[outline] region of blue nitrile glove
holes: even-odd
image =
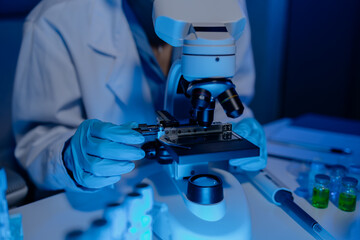
[[[248,171],[257,171],[266,167],[267,161],[266,139],[265,134],[263,128],[257,120],[253,118],[246,118],[239,122],[233,125],[233,131],[235,132],[260,148],[260,156],[257,158],[251,157],[253,158],[247,158],[233,159],[229,161],[229,165],[238,167],[243,170]]]
[[[115,183],[120,180],[120,175],[130,172],[135,166],[132,161],[144,158],[145,154],[142,149],[133,145],[142,144],[145,138],[139,133],[131,129],[138,126],[135,122],[123,125],[115,125],[111,123],[104,122],[94,119],[90,120],[85,120],[78,128],[76,132],[64,147],[63,157],[66,168],[69,170],[77,184],[83,187],[92,189],[99,188]]]

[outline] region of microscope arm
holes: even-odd
[[[164,110],[168,112],[172,115],[174,115],[174,104],[178,83],[179,85],[180,78],[182,74],[181,71],[181,60],[178,59],[173,63],[169,72],[169,78],[168,76],[169,81],[167,81],[165,96],[164,106]]]

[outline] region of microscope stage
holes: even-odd
[[[258,147],[245,139],[233,134],[229,137],[223,138],[223,135],[210,133],[212,134],[204,134],[192,136],[180,137],[178,139],[171,141],[172,145],[163,144],[168,152],[172,155],[173,159],[179,164],[189,164],[194,163],[219,161],[233,159],[259,156],[260,151]]]

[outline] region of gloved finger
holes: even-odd
[[[232,166],[240,167],[239,168],[245,171],[257,171],[265,168],[267,163],[267,152],[266,145],[262,145],[262,146],[260,149],[260,156],[256,157],[243,158],[237,159],[231,159],[228,163]]]
[[[119,161],[107,159],[103,159],[96,157],[92,156],[88,156],[87,159],[88,164],[85,168],[85,170],[91,173],[96,176],[102,177],[113,176],[118,176],[129,172],[133,170],[135,166],[134,162],[128,161]]]
[[[246,124],[238,123],[239,124],[235,125],[234,130],[237,134],[244,138],[247,138],[251,131],[250,127]]]
[[[80,182],[77,182],[81,185],[88,188],[102,188],[113,184],[119,181],[121,178],[120,176],[102,177],[96,176],[90,173],[86,172],[82,172],[82,176]]]
[[[236,166],[239,167],[258,160],[256,159],[259,157],[247,157],[243,158],[233,159],[229,160],[229,164],[232,166]]]
[[[99,138],[106,139],[116,142],[128,144],[140,144],[144,143],[145,139],[140,133],[136,131],[131,128],[132,126],[136,127],[138,125],[137,124],[133,122],[126,125],[116,125],[111,123],[98,121],[93,121],[92,125],[90,127],[90,136]]]
[[[231,166],[235,166],[245,171],[257,171],[265,168],[267,163],[267,159],[266,158],[258,157],[250,157],[248,158],[232,159],[228,162]]]
[[[129,122],[119,125],[125,128],[131,129],[136,128],[138,127],[138,123],[136,122],[133,121]]]
[[[249,140],[253,143],[256,144],[256,145],[265,141],[265,134],[261,125],[256,119],[252,118],[247,118],[234,125],[234,131],[241,136],[248,139]],[[248,138],[252,137],[249,139]]]
[[[266,142],[265,144],[261,144],[260,151],[260,155],[257,160],[257,161],[250,162],[242,164],[241,169],[245,170],[246,171],[257,171],[266,167],[267,163],[267,151]]]
[[[114,160],[127,160],[132,161],[139,160],[145,157],[145,152],[140,148],[133,146],[126,145],[121,143],[109,141],[109,140],[90,137],[87,139],[87,143],[86,150],[88,155],[90,155],[102,158]]]
[[[252,143],[256,145],[260,148],[260,156],[256,157],[245,158],[237,159],[233,159],[229,161],[230,165],[238,167],[243,170],[248,171],[254,171],[262,169],[266,167],[267,160],[266,139],[264,131],[260,123],[253,118],[247,118],[234,125],[234,131],[241,136],[245,138]]]
[[[240,166],[241,169],[245,171],[258,171],[265,168],[266,166],[266,160],[262,160],[260,159],[259,161],[251,162],[245,164]]]

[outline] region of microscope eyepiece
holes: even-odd
[[[235,89],[233,88],[229,88],[218,96],[218,99],[225,112],[228,117],[232,118],[236,118],[240,116],[243,112],[244,111],[244,107]]]

